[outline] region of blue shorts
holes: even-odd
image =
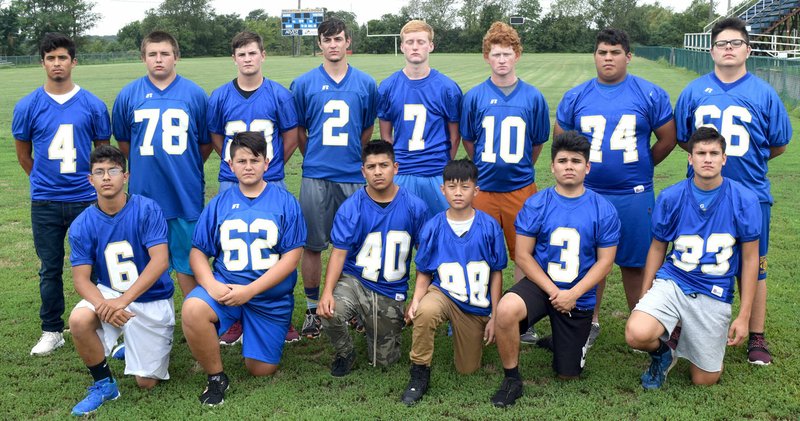
[[[202,300],[214,311],[219,320],[216,324],[218,336],[227,331],[234,322],[241,321],[242,327],[242,353],[243,357],[275,365],[279,364],[282,354],[285,339],[290,323],[290,318],[280,322],[263,315],[270,310],[248,304],[237,306],[227,306],[219,303],[213,299],[203,287],[198,285],[187,295],[186,299],[195,298]]]
[[[168,243],[170,268],[181,274],[193,275],[189,262],[189,253],[192,247],[192,240],[196,221],[189,221],[179,218],[167,219],[168,231]]]
[[[619,244],[614,262],[620,267],[643,268],[646,262],[647,256],[652,238],[651,225],[652,212],[655,202],[655,193],[651,190],[639,193],[616,195],[607,194],[601,195],[606,199],[616,208],[621,223]]]
[[[220,181],[217,195],[218,194],[223,192],[231,188],[231,187],[238,186],[238,182],[226,181]],[[287,189],[286,185],[284,180],[279,180],[275,181],[269,181],[269,183],[282,187],[283,189]]]
[[[769,242],[770,232],[771,208],[772,205],[768,203],[761,203],[762,219],[762,226],[761,235],[759,239],[759,269],[758,280],[765,280],[767,276],[767,258]]]
[[[441,190],[441,186],[443,181],[441,176],[433,176],[429,177],[412,175],[395,175],[394,182],[398,185],[408,190],[428,205],[428,219],[449,208],[449,206],[444,195]]]

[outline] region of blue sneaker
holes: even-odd
[[[79,416],[84,416],[95,412],[105,401],[116,400],[120,395],[116,381],[111,378],[107,378],[96,382],[92,385],[88,387],[88,391],[87,396],[72,409],[72,415]]]
[[[660,355],[655,355],[651,354],[651,363],[649,367],[641,376],[641,381],[642,387],[646,390],[660,389],[666,380],[668,372],[670,371],[677,361],[673,354],[673,350],[668,348],[668,350]]]
[[[125,345],[126,344],[123,343],[116,345],[113,349],[111,353],[111,357],[114,359],[119,360],[125,360]]]

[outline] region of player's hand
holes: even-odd
[[[104,322],[109,323],[114,313],[120,310],[124,310],[128,306],[128,302],[119,297],[114,299],[104,299],[99,305],[95,307],[95,312],[100,319]]]
[[[741,317],[737,317],[731,324],[728,334],[727,345],[732,346],[737,346],[743,343],[744,339],[748,337],[749,331],[749,320],[745,319]]]
[[[405,323],[408,325],[415,318],[417,309],[419,304],[419,300],[413,300],[413,298],[407,307],[404,316]]]
[[[217,281],[211,285],[211,287],[207,289],[209,296],[216,301],[222,303],[221,299],[230,292],[231,286],[227,284]]]
[[[484,334],[484,345],[487,346],[490,344],[495,342],[495,319],[491,317],[485,327]]]
[[[335,310],[335,300],[332,294],[327,293],[323,293],[318,303],[317,312],[316,310],[317,315],[323,318],[328,319],[332,318],[334,314]]]
[[[129,321],[133,317],[135,317],[135,314],[128,311],[124,309],[120,309],[112,314],[110,318],[107,322],[113,326],[119,328]]]
[[[227,284],[229,291],[219,299],[219,302],[228,306],[240,306],[247,303],[253,298],[255,294],[249,286],[234,284]]]
[[[575,307],[577,296],[576,298],[571,290],[559,290],[557,293],[550,297],[550,301],[554,308],[558,311],[562,313],[568,313]]]

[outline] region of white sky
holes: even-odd
[[[102,15],[96,26],[89,31],[89,35],[115,35],[119,29],[128,23],[144,18],[146,11],[152,8],[157,8],[162,0],[94,0],[96,4],[93,11]],[[409,0],[302,0],[302,8],[327,8],[333,10],[346,10],[355,13],[359,23],[364,23],[369,20],[376,19],[387,13],[398,13],[401,7],[408,4]],[[270,16],[279,16],[281,10],[297,8],[299,2],[292,0],[212,0],[212,4],[217,14],[225,14],[234,13],[238,14],[243,18],[252,10],[260,8],[265,10]],[[682,11],[690,4],[692,0],[661,0],[661,5],[667,5],[676,11]],[[719,12],[727,5],[727,0],[716,0]],[[540,0],[545,9],[549,7],[550,0]],[[654,0],[643,0],[642,3],[654,3]],[[742,0],[730,0],[735,5]]]

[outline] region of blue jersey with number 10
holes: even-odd
[[[552,186],[528,198],[518,215],[515,224],[517,234],[534,238],[536,242],[533,254],[534,259],[559,289],[566,290],[571,288],[581,281],[597,260],[597,248],[617,246],[620,234],[620,223],[615,207],[603,197],[588,188],[579,198],[567,198],[558,194]],[[582,310],[594,309],[596,301],[596,287],[594,287],[577,300],[576,307]]]
[[[420,241],[415,260],[417,270],[423,273],[432,274],[432,285],[436,286],[454,302],[463,312],[479,316],[489,316],[492,310],[491,306],[490,283],[492,272],[501,271],[507,266],[507,257],[503,233],[497,221],[487,214],[476,209],[472,227],[461,237],[457,236],[448,223],[445,211],[438,214],[426,223],[420,234]]]

